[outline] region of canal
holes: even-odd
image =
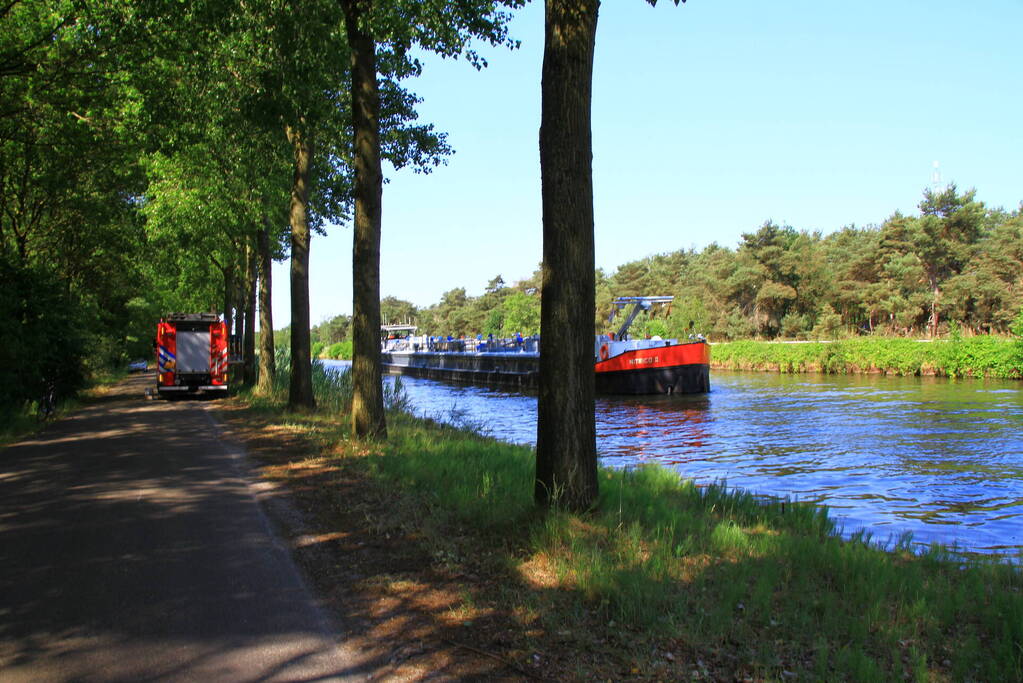
[[[599,456],[603,465],[617,468],[657,462],[701,483],[718,481],[756,493],[825,504],[847,536],[863,529],[878,541],[895,541],[909,532],[915,544],[943,543],[976,552],[1018,554],[1023,552],[1023,385],[1017,382],[881,376],[799,375],[713,371],[710,395],[598,398],[596,408]],[[502,440],[534,444],[536,396],[402,377],[403,387],[418,414],[475,428]]]

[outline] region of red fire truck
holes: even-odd
[[[229,360],[228,351],[229,341],[227,327],[216,313],[199,313],[195,314],[173,313],[162,318],[158,324],[156,337],[157,371],[157,393],[165,396],[202,391],[227,393]]]

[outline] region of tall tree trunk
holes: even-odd
[[[291,270],[291,370],[288,407],[292,409],[311,409],[315,407],[311,373],[310,313],[309,292],[309,270],[310,228],[308,222],[308,187],[312,145],[306,131],[288,128],[288,136],[293,146],[294,158],[294,176],[290,208]]]
[[[261,394],[269,394],[272,390],[276,367],[272,311],[272,256],[270,248],[270,218],[264,218],[264,229],[259,232],[257,241],[259,264],[259,309],[260,345],[258,383],[257,391]]]
[[[249,241],[245,249],[246,253],[245,298],[244,308],[245,312],[244,321],[243,358],[244,362],[243,379],[244,383],[249,386],[254,385],[256,372],[256,345],[255,334],[257,273],[256,252]]]
[[[372,5],[368,0],[341,0],[352,58],[351,98],[352,102],[355,156],[353,271],[353,361],[352,365],[353,395],[352,407],[353,433],[359,438],[386,438],[386,425],[381,380],[380,335],[380,253],[382,198],[382,178],[379,127],[379,102],[374,39],[362,23]]]
[[[542,71],[542,101],[540,147],[543,223],[543,273],[541,317],[542,350],[540,357],[535,498],[539,504],[577,510],[589,509],[595,503],[598,492],[594,407],[593,317],[595,308],[594,247],[591,132],[590,117],[593,55],[599,0],[546,0],[545,48]]]
[[[234,310],[234,302],[235,278],[233,265],[221,267],[224,289],[223,293],[224,307],[223,316],[227,331],[229,336],[233,334]]]

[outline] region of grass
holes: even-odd
[[[754,341],[744,341],[713,344],[712,361],[715,367],[738,370],[767,370],[785,372],[821,372],[835,374],[879,373],[899,375],[935,375],[939,376],[1014,379],[1023,378],[1023,341],[991,336],[962,337],[955,333],[950,339],[926,343],[902,338],[868,337],[828,342],[787,343]]]
[[[698,486],[665,469],[601,470],[601,502],[592,514],[538,513],[531,500],[535,458],[531,450],[416,418],[394,409],[404,403],[399,391],[390,396],[389,441],[379,444],[361,443],[349,437],[343,399],[323,400],[321,391],[350,391],[344,379],[318,383],[319,414],[292,417],[281,412],[281,397],[249,398],[251,409],[284,421],[305,434],[311,459],[331,459],[387,494],[394,518],[380,528],[398,528],[449,573],[485,577],[464,587],[462,603],[451,612],[466,622],[496,612],[517,624],[517,636],[502,646],[526,668],[532,656],[547,663],[546,676],[568,678],[891,680],[1023,680],[1023,580],[1019,567],[1004,559],[965,557],[938,546],[916,553],[905,538],[884,549],[864,535],[842,541],[823,508],[728,489],[725,485]]]
[[[54,411],[48,416],[43,416],[40,402],[34,401],[15,406],[0,407],[0,447],[7,445],[38,431],[45,425],[46,421],[58,419],[81,404],[80,396],[58,397]],[[127,374],[127,369],[106,369],[95,373],[90,377],[88,385],[81,393],[85,396],[103,392],[105,388],[123,379]]]

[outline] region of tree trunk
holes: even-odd
[[[272,280],[271,276],[272,258],[270,247],[270,221],[265,217],[263,230],[259,232],[257,241],[259,264],[259,295],[260,352],[259,356],[258,393],[266,395],[272,391],[274,377],[276,373],[275,352],[272,313]]]
[[[311,409],[315,407],[312,385],[311,370],[309,283],[310,228],[308,222],[308,187],[312,145],[306,133],[289,127],[288,136],[293,146],[295,165],[290,209],[291,249],[291,368],[288,409]]]
[[[229,336],[233,334],[233,323],[234,291],[235,287],[234,282],[234,266],[221,267],[224,284],[223,298],[224,302],[224,307],[223,316],[227,331]]]
[[[542,104],[540,138],[543,226],[543,275],[541,317],[542,348],[539,380],[535,498],[540,505],[586,511],[596,503],[598,491],[594,409],[593,319],[595,304],[593,202],[590,110],[593,56],[599,0],[546,0],[545,50],[542,71]]]
[[[246,262],[244,318],[243,359],[243,380],[245,385],[251,386],[255,383],[256,365],[256,346],[255,335],[257,270],[256,263],[256,253],[251,244],[246,243]]]
[[[352,58],[351,96],[353,115],[355,158],[353,268],[353,355],[352,372],[353,396],[352,407],[353,433],[360,438],[386,438],[386,423],[381,382],[380,331],[380,277],[379,273],[382,201],[382,178],[379,130],[379,98],[375,54],[375,42],[362,22],[372,3],[355,0],[341,0]]]

